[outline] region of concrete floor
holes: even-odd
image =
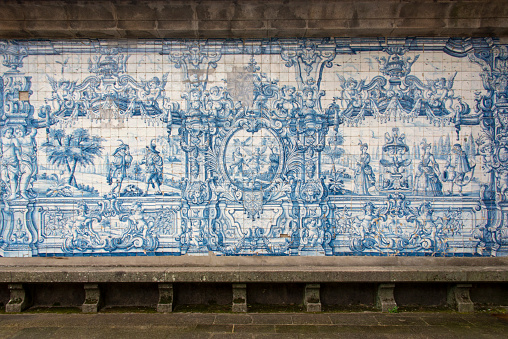
[[[72,314],[44,313],[0,314],[0,338],[42,339],[47,338],[137,338],[263,338],[361,338],[508,338],[508,315],[496,315],[483,313],[469,314],[462,314],[450,312],[385,314],[374,312],[362,313],[324,313],[316,314],[294,313],[259,313],[237,314],[211,313],[172,313],[168,314],[146,313],[124,313]]]

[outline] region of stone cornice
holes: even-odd
[[[25,1],[4,0],[0,4],[0,39],[52,38],[261,38],[284,37],[360,37],[371,36],[394,37],[419,36],[474,36],[508,37],[508,1],[490,1],[482,0],[460,1],[399,1],[391,0],[375,1],[371,0],[349,1],[318,0],[314,1],[293,0],[289,1],[273,0],[213,1],[209,0],[171,1]]]

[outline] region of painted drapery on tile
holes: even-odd
[[[3,70],[0,84],[1,172],[0,256],[35,256],[206,255],[259,255],[496,256],[507,255],[508,169],[508,50],[495,39],[468,39],[421,38],[391,39],[328,39],[206,40],[0,40]]]

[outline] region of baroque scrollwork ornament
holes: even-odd
[[[0,83],[0,256],[185,255],[329,255],[499,256],[508,254],[508,49],[495,38],[379,39],[307,38],[303,39],[238,39],[117,41],[113,40],[45,41],[0,41],[3,72]]]

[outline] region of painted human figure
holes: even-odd
[[[189,100],[189,106],[186,115],[188,117],[201,117],[203,109],[202,110],[203,105],[201,101],[201,97],[202,95],[201,90],[197,89],[192,89],[190,93]]]
[[[359,235],[361,239],[365,239],[365,236],[373,231],[373,228],[377,222],[376,218],[375,207],[370,201],[364,205],[364,214],[363,218],[357,218],[357,221],[353,224],[354,229],[353,232],[358,235]]]
[[[295,111],[299,106],[296,99],[295,94],[296,90],[295,87],[289,86],[283,86],[282,91],[282,96],[281,100],[277,104],[277,108],[282,111],[281,117],[293,116]]]
[[[10,191],[7,200],[11,200],[16,199],[19,189],[18,184],[20,169],[19,161],[20,157],[19,145],[17,139],[13,135],[14,131],[12,127],[7,127],[4,132],[3,136],[1,138],[1,150],[0,154],[2,163],[1,164],[1,179],[7,184]]]
[[[70,226],[70,231],[72,235],[72,241],[75,242],[83,237],[87,238],[91,241],[96,243],[100,243],[101,239],[99,235],[93,230],[92,225],[93,220],[88,214],[89,209],[87,205],[83,203],[79,203],[77,207],[76,216],[72,220]]]
[[[367,153],[368,148],[368,144],[359,142],[361,152],[359,160],[357,162],[354,177],[354,193],[362,195],[369,195],[369,189],[375,185],[375,176],[371,166],[370,165],[370,161],[371,159],[369,153]]]
[[[185,113],[185,117],[183,123],[185,127],[184,131],[186,131],[183,143],[186,147],[202,149],[206,147],[208,140],[207,141],[208,129],[208,122],[201,98],[202,98],[202,91],[196,88],[191,90],[188,100],[188,105]]]
[[[147,195],[149,190],[150,184],[154,189],[157,184],[157,189],[156,194],[161,194],[161,187],[163,180],[163,160],[161,156],[160,157],[160,152],[156,150],[156,142],[154,138],[149,145],[151,146],[147,146],[145,156],[141,163],[146,165],[146,171],[148,175],[147,180],[147,185],[145,195]]]
[[[107,179],[109,185],[115,184],[112,188],[111,193],[116,193],[120,194],[123,181],[127,174],[127,168],[129,168],[132,162],[132,157],[130,154],[128,145],[123,143],[117,148],[113,154],[114,159],[110,165],[108,174]]]
[[[76,96],[75,91],[76,83],[66,80],[60,80],[58,81],[48,76],[48,79],[51,85],[53,91],[50,98],[47,101],[51,107],[52,112],[60,112],[67,109],[74,109],[77,104],[75,98]],[[93,98],[87,98],[91,100]]]
[[[269,158],[270,163],[268,171],[269,177],[271,179],[276,175],[279,165],[279,156],[272,148],[272,153],[270,153]]]
[[[146,93],[144,98],[146,103],[151,106],[155,106],[159,104],[158,103],[157,101],[161,95],[162,89],[161,83],[158,77],[153,77],[153,78],[149,80],[147,84],[145,89]]]
[[[266,152],[266,147],[256,147],[249,162],[249,166],[254,170],[253,176],[257,176],[259,175],[261,171],[263,166],[267,164],[264,153]]]
[[[352,108],[357,108],[361,107],[362,103],[361,93],[360,90],[362,83],[359,84],[358,81],[354,80],[353,78],[349,78],[349,79],[345,81],[344,87],[341,94],[342,94],[341,100],[343,109]]]
[[[144,211],[143,211],[141,203],[138,202],[133,205],[132,215],[128,217],[131,227],[129,230],[141,235],[144,239],[147,237],[149,230],[153,224],[153,222],[148,222],[145,218]],[[125,236],[128,234],[126,232]]]
[[[200,247],[203,240],[202,238],[201,229],[201,221],[198,219],[192,219],[190,223],[191,224],[190,231],[190,244],[193,245],[198,248]]]
[[[458,193],[462,196],[462,187],[466,185],[469,181],[465,180],[466,174],[472,171],[473,169],[469,162],[468,158],[466,154],[462,149],[461,144],[455,144],[452,148],[451,153],[447,161],[446,165],[448,176],[447,181],[451,181],[451,188],[448,194],[454,194],[454,186],[458,186]]]
[[[311,158],[306,161],[304,166],[305,168],[305,174],[307,178],[307,180],[309,180],[313,179],[316,173],[316,165],[314,161],[315,160]]]
[[[415,189],[418,194],[428,196],[442,196],[442,184],[439,179],[440,173],[439,166],[435,159],[433,154],[430,152],[431,144],[426,142],[425,138],[421,144],[422,153],[415,178]]]
[[[31,191],[31,185],[35,179],[37,172],[37,166],[36,145],[35,136],[38,130],[34,129],[29,133],[24,126],[17,126],[14,132],[16,138],[19,151],[19,165],[20,169],[19,174],[19,191],[22,198],[29,199],[33,194]]]
[[[232,155],[233,159],[233,163],[230,168],[230,171],[231,175],[237,175],[242,176],[244,171],[245,161],[244,153],[243,155],[240,147],[236,147],[236,148]]]
[[[305,244],[310,247],[315,247],[318,243],[320,239],[320,232],[318,223],[316,219],[314,218],[308,218],[305,222],[303,239]]]
[[[423,203],[419,208],[419,216],[416,220],[416,229],[411,235],[408,241],[411,242],[419,238],[423,237],[428,238],[432,241],[432,245],[434,246],[438,245],[440,233],[442,232],[442,219],[433,215],[434,211],[429,203]]]
[[[312,88],[307,88],[303,90],[303,94],[302,107],[300,115],[303,117],[303,121],[300,122],[301,126],[304,130],[306,135],[313,135],[318,128],[316,117],[316,109],[315,111],[316,101],[314,91]]]
[[[436,107],[440,106],[450,111],[453,111],[452,107],[453,105],[453,98],[454,92],[452,88],[456,72],[455,75],[448,80],[448,82],[446,78],[440,78],[436,80],[432,83],[432,87],[429,94],[429,102],[432,106]]]

